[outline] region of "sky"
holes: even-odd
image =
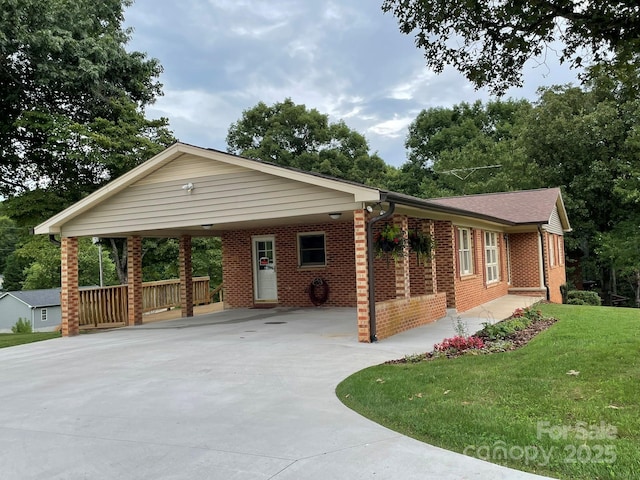
[[[240,119],[243,113],[261,101],[269,105],[291,97],[293,102],[329,115],[331,122],[343,121],[368,139],[372,154],[376,152],[389,164],[398,166],[406,161],[405,141],[408,126],[422,110],[434,107],[449,107],[462,102],[486,101],[492,98],[486,90],[477,90],[451,67],[438,75],[427,68],[421,51],[415,47],[413,37],[401,34],[393,15],[382,13],[380,0],[137,0],[125,12],[125,26],[134,28],[128,49],[144,52],[160,61],[164,68],[161,78],[164,95],[145,111],[148,118],[167,117],[174,134],[180,141],[208,148],[226,150],[226,136],[230,125]],[[506,97],[535,100],[538,87],[556,84],[578,83],[576,73],[563,66],[550,54],[544,60],[531,60],[525,71],[524,88],[508,90]]]

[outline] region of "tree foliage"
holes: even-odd
[[[526,125],[526,120],[532,107],[528,101],[491,101],[485,105],[478,101],[473,104],[462,103],[449,108],[440,107],[423,110],[410,126],[406,144],[409,162],[402,169],[413,173],[407,177],[414,183],[412,194],[423,196],[438,196],[506,191],[538,187],[539,183],[536,172],[536,164],[528,161],[519,138]]]
[[[543,56],[555,51],[551,44],[559,40],[563,45],[560,56],[560,62],[570,62],[572,66],[581,66],[586,60],[582,58],[583,52],[595,63],[613,56],[622,64],[639,49],[640,41],[640,4],[635,0],[587,0],[578,2],[574,0],[510,0],[486,1],[450,0],[384,0],[382,8],[384,12],[392,12],[399,22],[400,31],[405,34],[415,33],[415,45],[424,51],[428,66],[441,73],[446,65],[452,65],[463,74],[477,87],[490,86],[494,93],[502,93],[511,86],[521,86],[523,65],[531,58]]]
[[[631,246],[640,243],[640,228],[635,228],[640,198],[640,68],[597,66],[588,70],[588,80],[583,87],[559,86],[542,89],[536,102],[495,101],[485,104],[462,104],[449,108],[434,108],[423,111],[410,126],[407,144],[409,161],[403,166],[396,182],[409,193],[420,196],[441,196],[561,186],[573,231],[566,239],[567,252],[575,259],[579,259],[585,278],[598,281],[605,291],[615,291],[615,275],[634,278],[634,268],[640,268],[636,256],[629,254]],[[464,170],[499,163],[499,169]],[[451,169],[467,179],[462,180],[451,174]]]
[[[231,125],[227,136],[228,152],[275,163],[279,165],[333,176],[342,179],[379,185],[383,182],[387,167],[382,159],[376,154],[370,154],[368,143],[362,135],[351,129],[343,122],[329,123],[328,115],[322,114],[315,109],[307,109],[305,105],[295,105],[291,99],[269,106],[262,102],[250,109],[243,112],[241,119]]]
[[[0,13],[0,137],[0,194],[11,198],[23,195],[31,205],[43,205],[40,199],[56,200],[43,203],[51,208],[61,209],[69,203],[76,201],[111,179],[120,175],[174,141],[166,127],[166,119],[146,120],[143,109],[162,93],[157,78],[161,71],[159,62],[139,52],[129,52],[125,49],[131,31],[122,28],[123,8],[131,4],[131,0],[105,0],[97,2],[88,0],[8,0],[2,2]],[[41,220],[51,212],[46,210],[39,215]]]

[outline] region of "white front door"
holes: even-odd
[[[277,284],[276,269],[275,246],[275,238],[272,236],[262,236],[260,237],[253,237],[253,261],[254,283],[254,297],[255,301],[266,301],[277,302]]]

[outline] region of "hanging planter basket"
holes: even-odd
[[[431,259],[432,253],[435,247],[435,242],[431,236],[420,231],[410,230],[408,233],[408,242],[411,250],[416,253],[417,264],[420,265],[421,261],[424,265]]]
[[[387,258],[392,257],[396,261],[400,260],[405,255],[405,239],[402,231],[399,226],[391,225],[385,225],[381,231],[375,237],[373,246],[378,258],[384,257]]]

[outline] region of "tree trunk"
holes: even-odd
[[[120,284],[124,285],[128,283],[127,268],[127,243],[126,239],[123,239],[121,245],[118,245],[118,239],[110,238],[110,242],[112,250],[112,255],[114,262],[116,271]]]

